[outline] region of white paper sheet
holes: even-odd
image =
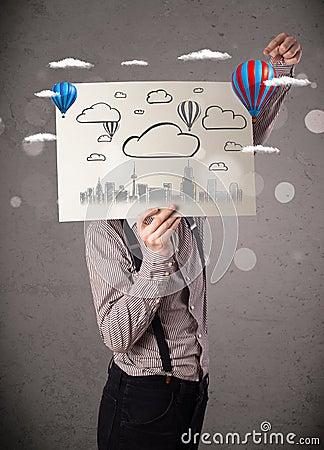
[[[164,207],[171,203],[177,206],[179,213],[187,216],[256,215],[254,176],[254,155],[241,152],[242,147],[253,144],[251,117],[233,93],[230,82],[108,82],[104,83],[75,83],[79,95],[63,119],[60,112],[56,110],[57,157],[59,218],[60,222],[132,217],[150,207]]]

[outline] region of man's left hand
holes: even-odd
[[[263,55],[269,55],[273,58],[272,62],[276,63],[281,60],[287,65],[294,65],[298,64],[301,58],[302,53],[301,46],[294,36],[287,35],[287,34],[283,32],[278,35],[271,41],[269,43],[263,51]]]

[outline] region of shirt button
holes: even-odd
[[[186,276],[187,281],[190,281],[190,277],[188,276]]]
[[[171,267],[173,264],[173,262],[169,262],[167,263],[168,267]]]
[[[199,338],[203,337],[202,336],[199,332],[198,337]]]
[[[170,272],[167,272],[167,271],[163,274],[166,276],[170,275]]]
[[[194,307],[195,309],[194,305],[190,305],[190,307],[193,311]]]
[[[156,298],[155,300],[156,304],[160,303],[160,298]]]

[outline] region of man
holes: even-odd
[[[99,410],[98,425],[98,450],[162,450],[197,449],[208,398],[208,364],[206,275],[201,250],[203,239],[204,217],[196,217],[194,223],[173,215],[174,208],[172,204],[169,208],[148,210],[138,218],[131,230],[137,238],[142,256],[141,264],[131,251],[137,246],[129,242],[129,230],[118,220],[103,220],[90,223],[86,235],[86,257],[99,330],[104,343],[113,351],[113,359],[109,365],[108,381],[104,387]],[[295,37],[281,33],[268,44],[263,53],[271,56],[271,62],[279,75],[294,76],[294,66],[301,59],[301,48]],[[280,86],[262,109],[253,125],[254,145],[263,144],[269,135],[278,112],[290,86]]]

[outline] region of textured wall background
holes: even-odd
[[[55,143],[22,146],[23,137],[39,132],[55,132],[54,108],[49,99],[37,99],[33,93],[65,79],[74,82],[132,80],[206,80],[227,81],[236,65],[249,58],[263,58],[262,49],[281,30],[296,36],[303,45],[303,57],[295,73],[314,82],[313,87],[291,89],[268,143],[281,149],[281,156],[256,156],[257,183],[260,187],[256,217],[241,217],[238,248],[250,248],[258,260],[251,270],[240,270],[233,261],[226,274],[217,284],[209,285],[211,368],[211,395],[204,429],[210,433],[235,431],[244,433],[258,428],[263,420],[270,421],[275,432],[293,432],[300,436],[320,436],[323,419],[323,280],[323,133],[310,132],[303,119],[311,110],[323,108],[323,1],[269,1],[251,0],[242,6],[236,1],[81,0],[3,0],[1,6],[1,102],[0,106],[1,190],[2,223],[1,234],[1,449],[48,450],[66,449],[95,450],[97,412],[110,353],[100,339],[95,318],[84,255],[83,223],[58,223]],[[232,60],[220,62],[180,62],[176,57],[202,47],[231,53]],[[92,62],[96,66],[90,70],[55,70],[47,68],[48,62],[70,56]],[[279,203],[274,194],[277,184],[285,180],[295,187],[295,197],[289,203]],[[147,59],[149,67],[124,67],[119,62],[128,59]],[[214,218],[215,249],[222,236],[221,223]]]

